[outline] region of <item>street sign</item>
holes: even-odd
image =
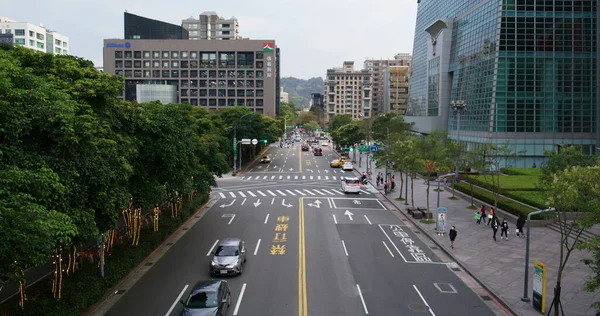
[[[359,152],[362,153],[369,152],[370,150],[369,146],[367,145],[363,145],[359,146]]]
[[[241,142],[243,144],[250,144],[252,140],[250,139],[242,139]]]
[[[258,141],[256,140],[258,139],[252,139],[251,143],[253,144],[251,145],[256,145]]]
[[[371,152],[377,152],[378,150],[378,146],[377,145],[373,145],[371,148]]]
[[[536,259],[534,262],[533,289],[533,299],[532,304],[534,308],[541,313],[545,313],[546,297],[546,265]]]

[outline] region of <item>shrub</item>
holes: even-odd
[[[514,176],[500,176],[500,182],[501,194],[506,191],[514,190],[523,191],[538,191],[539,189],[537,185],[538,183],[538,176],[530,176],[516,175]],[[495,191],[496,186],[492,183],[492,179],[490,177],[486,178],[485,176],[469,176],[469,181],[476,185],[480,186],[492,191]]]
[[[26,290],[27,300],[23,311],[18,306],[16,297],[3,304],[0,310],[0,315],[27,316],[31,315],[60,316],[80,315],[103,298],[106,292],[115,285],[129,273],[170,235],[202,205],[208,201],[208,194],[201,194],[191,201],[185,201],[182,210],[177,218],[171,218],[168,211],[164,211],[159,221],[159,232],[153,232],[152,227],[145,227],[141,229],[141,236],[137,247],[133,247],[126,244],[115,244],[111,255],[105,257],[105,278],[100,277],[97,262],[93,264],[84,264],[81,270],[70,276],[64,275],[61,301],[56,301],[52,296],[51,290],[52,280],[47,279],[37,283]]]
[[[539,176],[543,173],[542,172],[543,169],[539,168],[503,168],[502,167],[501,172],[510,175],[530,175]]]
[[[537,208],[543,209],[547,208],[546,203],[547,199],[547,195],[545,191],[518,191],[508,191],[502,192],[505,196],[522,202]]]
[[[525,216],[530,213],[538,210],[510,200],[502,196],[498,196],[498,208],[514,215],[517,216],[521,214]],[[494,194],[476,187],[473,187],[473,194],[474,198],[478,199],[488,204],[493,205],[494,203]],[[468,184],[463,183],[459,183],[455,185],[457,190],[470,195],[470,189]],[[537,214],[533,219],[542,219]]]

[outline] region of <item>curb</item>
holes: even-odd
[[[265,152],[269,149],[271,144],[268,145],[270,146],[265,147],[262,151],[258,153],[257,158],[256,158],[250,162],[247,166],[237,173],[236,174],[234,177],[240,176],[241,175],[245,173],[248,169],[251,166],[258,161],[264,153]]]
[[[516,316],[520,315],[515,312],[505,300],[500,297],[494,292],[490,286],[480,279],[473,273],[459,260],[450,252],[436,239],[429,235],[430,234],[410,217],[403,212],[401,210],[388,196],[382,194],[386,200],[391,203],[398,212],[399,213],[406,218],[425,235],[435,243],[438,247],[442,251],[451,258],[471,277],[476,281],[504,307],[508,311],[512,313],[512,315]],[[370,179],[369,181],[372,185]]]
[[[149,254],[120,281],[108,290],[102,298],[95,304],[82,313],[84,315],[90,316],[95,314],[114,294],[123,284],[133,279],[137,274],[145,265],[147,261],[167,244],[173,236],[181,232],[185,226],[187,226],[192,220],[196,219],[195,217],[206,212],[213,204],[214,198],[211,198],[203,205],[184,222],[180,226]]]

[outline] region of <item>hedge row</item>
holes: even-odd
[[[102,299],[106,292],[126,276],[148,255],[179,227],[204,204],[208,201],[208,195],[201,195],[190,201],[186,201],[178,217],[172,218],[165,211],[159,221],[159,232],[153,232],[152,226],[142,228],[140,241],[137,247],[124,244],[115,244],[111,256],[107,256],[105,262],[105,278],[100,277],[97,262],[93,264],[84,264],[81,270],[69,277],[63,277],[62,299],[56,302],[51,293],[52,279],[47,279],[36,284],[26,290],[27,299],[24,310],[19,309],[17,298],[5,303],[0,309],[0,315],[29,316],[37,315],[54,316],[80,315]]]
[[[510,175],[530,175],[539,176],[543,173],[542,172],[543,169],[539,168],[502,168],[501,171],[502,173]]]
[[[514,190],[519,191],[539,191],[539,189],[534,181],[532,181],[537,179],[535,177],[533,180],[531,176],[501,176],[500,180],[500,184],[501,188],[500,193],[503,194],[508,191]],[[492,183],[489,182],[491,179],[484,176],[469,176],[468,181],[474,184],[492,191],[495,191],[496,186]]]
[[[547,197],[545,191],[538,191],[516,190],[512,191],[507,191],[503,192],[503,195],[540,209],[544,209],[548,207],[546,205]]]
[[[537,210],[532,208],[510,200],[502,196],[498,196],[498,208],[502,210],[517,216],[521,214],[525,216],[530,213]],[[490,205],[494,205],[494,194],[474,186],[473,189],[473,197],[486,203]],[[470,196],[471,193],[469,184],[463,183],[455,184],[455,188],[460,191]],[[533,219],[537,219],[535,215]]]

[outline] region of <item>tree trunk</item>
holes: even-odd
[[[474,201],[473,188],[473,184],[471,183],[469,183],[470,188],[470,192],[471,206],[474,206]]]
[[[415,207],[414,200],[414,177],[411,176],[410,178],[411,182],[411,203],[412,207]]]
[[[455,198],[456,198],[455,193],[455,189],[456,179],[457,178],[453,177],[452,188],[452,195],[453,193],[452,197]]]
[[[426,207],[427,205],[427,209],[429,212],[430,200],[429,202],[430,194],[430,180],[429,182],[430,176],[430,172],[428,172],[427,183],[427,187],[426,194],[427,202]]]
[[[400,181],[399,194],[399,198],[402,198],[402,194],[403,190],[404,182],[402,175],[400,175]]]

